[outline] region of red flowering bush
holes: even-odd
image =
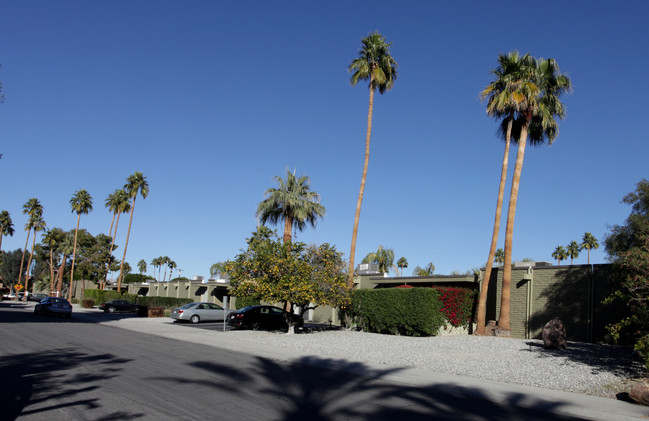
[[[474,320],[474,310],[476,307],[477,295],[477,291],[465,288],[454,288],[432,287],[439,292],[439,299],[442,305],[441,311],[452,326],[457,327],[466,327]]]

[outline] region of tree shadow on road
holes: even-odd
[[[413,386],[396,381],[390,376],[399,374],[404,369],[398,368],[375,369],[362,363],[315,357],[304,357],[292,363],[280,362],[265,358],[256,357],[253,364],[247,368],[239,369],[212,361],[196,361],[187,364],[206,372],[211,380],[207,382],[203,379],[159,377],[155,378],[191,388],[193,382],[197,386],[211,388],[224,402],[231,395],[266,407],[265,419],[278,419],[291,421],[308,420],[320,421],[345,419],[354,420],[425,420],[433,419],[528,420],[553,418],[559,420],[578,419],[555,412],[571,403],[540,399],[523,393],[509,393],[494,399],[486,388],[465,386],[458,384],[437,382],[422,386]]]
[[[78,410],[88,411],[102,407],[97,398],[83,398],[84,394],[99,389],[106,380],[117,375],[121,365],[131,360],[108,354],[85,354],[72,349],[56,349],[54,350],[28,354],[19,354],[0,357],[0,371],[2,378],[0,385],[0,418],[4,420],[14,420],[21,416],[36,416],[43,419],[57,415],[50,412],[72,407]],[[96,420],[126,420],[140,418],[144,414],[135,414],[121,411],[101,417],[92,417]],[[100,374],[67,372],[79,366],[100,365],[102,369]]]

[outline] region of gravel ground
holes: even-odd
[[[614,398],[617,393],[630,391],[629,385],[644,375],[640,360],[631,356],[632,348],[569,342],[566,351],[545,350],[542,341],[465,335],[453,335],[419,338],[383,335],[352,331],[323,331],[290,335],[272,332],[232,331],[232,335],[243,341],[302,350],[319,356],[344,359],[352,361],[377,363],[397,367],[415,367],[431,371],[579,393],[603,397]]]

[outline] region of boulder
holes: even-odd
[[[634,386],[628,396],[634,401],[640,404],[649,405],[649,386],[645,381]]]
[[[566,339],[566,331],[565,327],[563,323],[560,319],[555,317],[551,321],[547,322],[543,329],[542,334],[542,338],[546,349],[558,349],[562,350],[566,349],[567,342]]]

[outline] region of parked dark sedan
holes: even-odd
[[[51,314],[57,314],[66,317],[70,318],[72,313],[72,307],[70,303],[64,298],[52,297],[46,297],[34,306],[34,314],[46,315]]]
[[[114,299],[104,303],[99,304],[98,308],[103,311],[107,313],[122,312],[137,312],[137,306],[135,303],[125,300]]]
[[[46,294],[38,293],[34,293],[36,294],[32,294],[28,295],[28,301],[32,301],[39,302],[48,296]]]
[[[287,330],[288,326],[284,318],[284,313],[282,309],[274,306],[262,305],[254,306],[245,307],[228,315],[228,325],[238,328],[249,328],[253,330],[258,330],[262,329],[267,330]],[[303,326],[303,321],[300,316],[293,314],[289,314],[298,327]]]

